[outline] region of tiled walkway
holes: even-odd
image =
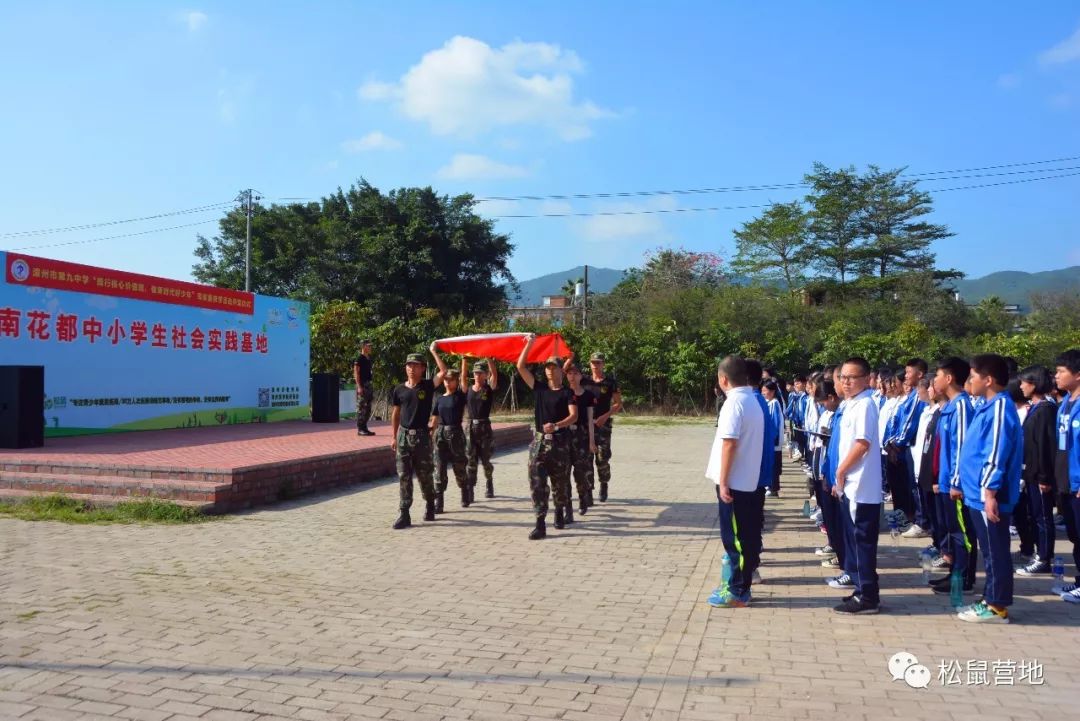
[[[143,719],[150,721],[261,719],[473,719],[477,721],[661,719],[989,720],[1073,718],[1080,700],[1080,611],[1044,593],[1047,581],[1019,580],[1013,626],[965,626],[946,614],[947,601],[924,590],[912,562],[918,543],[906,540],[895,554],[883,548],[883,599],[887,612],[877,617],[841,618],[828,610],[841,596],[821,583],[826,573],[809,550],[823,538],[801,515],[801,496],[769,502],[763,584],[749,610],[713,611],[703,601],[716,582],[720,553],[711,488],[701,477],[712,429],[704,426],[651,428],[624,426],[616,429],[613,500],[542,542],[526,541],[530,519],[524,451],[499,457],[495,468],[498,498],[461,511],[451,496],[446,516],[403,532],[392,531],[397,483],[379,481],[345,493],[293,502],[199,526],[73,526],[0,520],[0,719]],[[931,670],[930,688],[916,689],[890,678],[886,661],[897,651],[909,651]],[[938,665],[956,660],[964,666],[957,685],[942,684]],[[1036,660],[1043,673],[1041,686],[1022,676],[1020,665]],[[981,663],[986,662],[988,684],[977,684]]]

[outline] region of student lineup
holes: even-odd
[[[1056,541],[1062,529],[1071,545],[1075,571],[1080,565],[1080,348],[1062,352],[1051,369],[1037,365],[1019,369],[1013,360],[994,354],[943,358],[932,367],[919,357],[909,360],[902,369],[872,368],[864,358],[854,357],[806,376],[798,375],[789,387],[754,360],[730,355],[718,364],[718,386],[725,395],[705,475],[715,483],[724,556],[721,583],[707,601],[717,609],[749,606],[760,560],[765,497],[779,494],[785,426],[791,458],[801,462],[806,474],[807,512],[828,539],[815,553],[824,567],[837,570],[825,583],[845,593],[833,610],[843,615],[874,614],[881,610],[877,557],[879,536],[886,525],[894,536],[929,539],[919,558],[931,591],[950,596],[958,620],[973,623],[1009,623],[1016,575],[1047,578],[1049,591],[1066,602],[1080,604],[1080,574],[1068,581]],[[980,556],[984,583],[975,586]],[[1011,554],[1012,536],[1019,538],[1019,552]]]

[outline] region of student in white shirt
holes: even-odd
[[[762,524],[764,496],[758,490],[765,436],[765,416],[748,379],[747,360],[738,356],[728,356],[721,363],[718,370],[719,384],[727,398],[722,408],[705,476],[714,482],[718,499],[721,537],[730,562],[731,578],[714,591],[707,601],[714,607],[738,608],[747,606],[751,598],[750,588],[753,574],[760,562]]]
[[[878,613],[880,605],[878,578],[876,568],[881,506],[883,498],[881,479],[880,446],[878,431],[878,410],[868,386],[869,365],[865,359],[853,356],[843,363],[840,377],[846,398],[841,419],[833,431],[839,438],[834,494],[841,500],[840,520],[844,528],[845,544],[845,574],[850,577],[854,593],[833,609],[838,613],[852,615]]]

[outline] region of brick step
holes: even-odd
[[[132,466],[96,464],[92,462],[84,463],[68,463],[49,461],[38,462],[30,458],[6,461],[0,456],[0,473],[67,475],[93,477],[123,478],[142,481],[189,482],[228,483],[233,469],[212,470],[179,468],[158,466]]]
[[[49,472],[20,472],[0,471],[0,490],[20,490],[42,495],[58,493],[74,497],[79,495],[114,498],[118,501],[133,498],[155,498],[189,502],[202,505],[212,505],[229,492],[229,484],[206,481],[192,481],[172,479],[155,479]]]
[[[115,505],[127,501],[140,499],[122,496],[73,493],[64,493],[64,497],[85,502],[98,507]],[[34,497],[43,497],[52,494],[42,492],[11,488],[0,488],[0,500],[19,501]],[[214,508],[213,504],[199,501],[170,498],[163,499],[184,507],[196,508],[208,513],[213,512]]]

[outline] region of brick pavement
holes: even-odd
[[[530,519],[523,451],[496,458],[497,499],[461,511],[453,498],[441,520],[394,533],[396,485],[388,481],[280,505],[200,526],[73,526],[0,520],[0,719],[144,719],[152,721],[259,719],[588,719],[976,719],[1055,719],[1074,714],[1080,694],[1080,610],[1041,593],[1047,582],[1019,580],[1014,625],[988,628],[962,625],[944,613],[946,602],[923,590],[910,562],[919,544],[906,540],[895,557],[884,545],[883,615],[844,620],[826,610],[841,596],[821,583],[827,572],[808,551],[823,538],[800,516],[801,497],[769,502],[764,577],[750,610],[711,610],[703,600],[716,581],[720,551],[710,486],[701,477],[712,429],[704,426],[654,428],[623,426],[616,431],[613,500],[538,544],[526,541]],[[941,686],[936,666],[945,660],[1038,660],[1044,666],[1045,684]],[[897,650],[910,651],[934,671],[931,687],[919,691],[890,680],[885,661]]]

